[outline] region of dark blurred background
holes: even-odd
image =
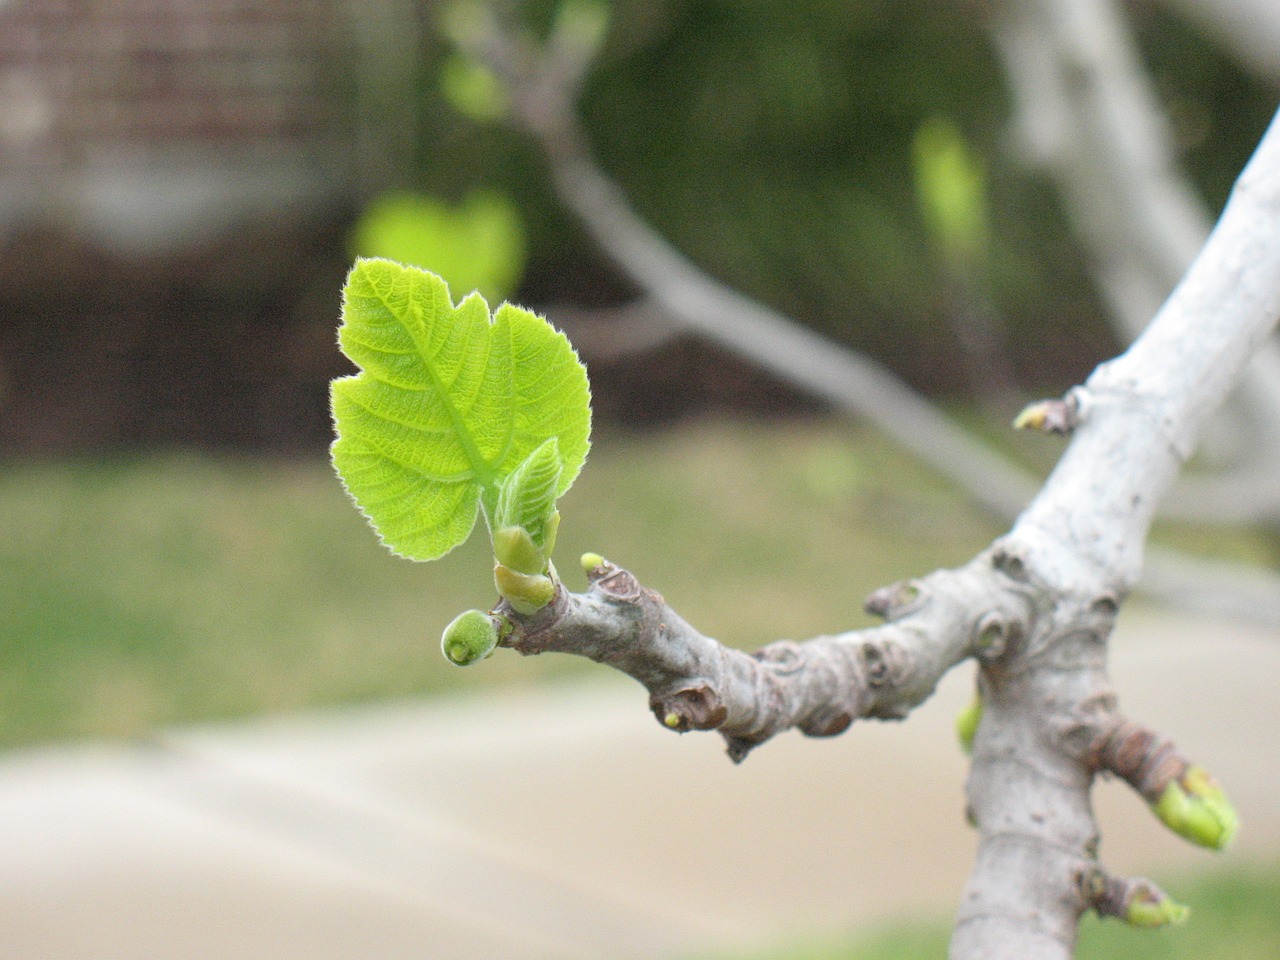
[[[348,369],[334,347],[339,292],[357,219],[376,197],[404,188],[456,204],[483,188],[507,198],[518,212],[528,258],[510,298],[539,309],[570,305],[594,311],[627,301],[633,292],[556,202],[535,147],[506,125],[477,123],[452,108],[439,82],[451,50],[437,28],[439,3],[387,0],[9,0],[0,5],[0,454],[9,456],[179,445],[293,453],[321,449],[330,437],[325,382]],[[972,400],[973,384],[956,358],[953,279],[932,249],[913,186],[912,143],[921,126],[939,117],[954,125],[983,166],[991,240],[977,291],[1000,319],[1002,361],[1023,392],[1058,391],[1117,348],[1051,185],[1016,161],[1003,76],[984,33],[985,4],[971,0],[801,0],[787,3],[710,0],[617,0],[603,53],[587,81],[580,109],[598,158],[642,215],[713,276],[882,361],[923,392],[948,401]],[[1275,93],[1159,3],[1126,5],[1176,129],[1185,166],[1216,210],[1272,112]],[[598,422],[645,426],[715,409],[794,416],[815,410],[810,402],[711,347],[677,335],[625,356],[583,348],[593,379]],[[524,4],[531,23],[551,16],[552,3]]]

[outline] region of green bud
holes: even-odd
[[[1178,778],[1170,782],[1160,797],[1152,806],[1156,814],[1165,825],[1185,839],[1205,847],[1222,850],[1231,842],[1239,826],[1238,816],[1222,789],[1202,767],[1190,767]]]
[[[597,553],[590,552],[581,554],[580,563],[584,573],[589,574],[596,569],[606,563],[605,558]]]
[[[468,665],[491,655],[499,640],[499,631],[492,615],[475,609],[464,612],[454,619],[445,629],[442,636],[442,650],[447,659],[460,666]]]
[[[1042,430],[1047,421],[1047,415],[1048,409],[1044,401],[1039,401],[1028,405],[1021,410],[1015,418],[1012,425],[1014,429],[1023,430]]]
[[[527,615],[533,614],[547,605],[555,595],[555,581],[548,576],[523,574],[500,564],[495,565],[494,578],[498,593],[519,613]]]
[[[963,751],[966,755],[971,754],[977,730],[982,718],[984,708],[982,699],[980,694],[975,693],[972,702],[958,714],[955,721],[956,733]]]
[[[492,540],[495,559],[501,564],[519,573],[529,575],[540,575],[546,573],[548,552],[539,550],[526,530],[518,526],[500,528],[494,532]]]
[[[681,724],[681,718],[679,714],[673,711],[666,714],[663,721],[666,726],[672,729],[678,729]]]
[[[1151,886],[1143,886],[1138,888],[1130,899],[1124,919],[1131,925],[1144,928],[1155,928],[1183,923],[1189,915],[1189,908],[1178,903]]]

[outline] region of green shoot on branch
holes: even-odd
[[[415,560],[436,560],[468,538],[481,511],[493,536],[498,589],[520,613],[534,612],[554,596],[554,570],[550,562],[559,516],[555,503],[577,477],[589,449],[590,397],[586,372],[566,338],[538,316],[506,303],[493,312],[476,292],[454,305],[444,280],[431,273],[384,259],[357,260],[344,287],[339,347],[362,371],[331,383],[331,403],[337,438],[332,447],[332,461],[346,488],[383,541],[393,552]]]

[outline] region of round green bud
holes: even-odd
[[[491,655],[499,640],[499,631],[493,617],[482,611],[473,609],[460,614],[444,630],[441,643],[444,656],[455,664],[462,666],[468,665]]]

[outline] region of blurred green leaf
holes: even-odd
[[[445,58],[441,66],[440,81],[442,93],[452,106],[462,115],[479,122],[490,122],[502,119],[508,114],[509,100],[500,80],[484,65],[471,57],[455,53]]]
[[[949,267],[959,272],[976,268],[986,258],[989,242],[985,169],[981,159],[969,146],[958,126],[949,119],[935,117],[924,123],[917,131],[913,143],[914,172],[917,196],[923,217]]]
[[[421,267],[441,276],[451,289],[466,292],[477,291],[489,301],[499,301],[511,295],[522,276],[526,257],[524,229],[517,207],[506,197],[494,191],[477,191],[455,208],[431,197],[407,191],[389,191],[372,200],[355,226],[351,244],[356,257],[383,258]]]

